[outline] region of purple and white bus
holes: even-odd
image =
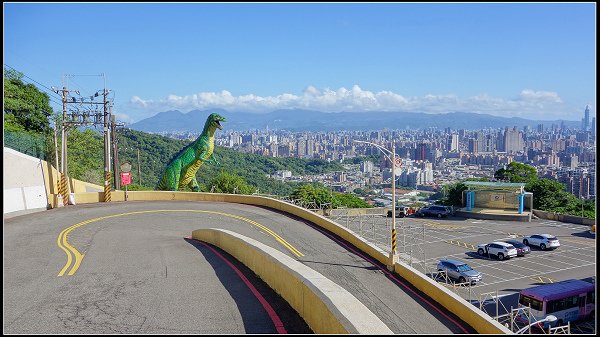
[[[560,326],[564,325],[570,321],[575,321],[591,317],[595,314],[595,285],[592,283],[575,279],[571,279],[555,283],[550,283],[522,290],[519,295],[519,307],[531,307],[532,322],[535,320],[540,321],[550,314],[557,317],[557,321],[551,325]],[[540,328],[547,328],[550,323],[546,321]],[[520,315],[521,319],[527,321],[526,315]]]

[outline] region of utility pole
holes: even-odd
[[[109,129],[108,125],[109,123],[109,115],[107,97],[108,93],[106,87],[106,80],[104,77],[103,105],[104,111],[104,118],[103,120],[104,124],[103,128],[104,134],[104,191],[104,202],[111,202],[111,183],[110,160],[110,156],[109,152],[110,148]]]
[[[117,125],[115,116],[111,114],[111,130],[113,150],[113,164],[114,180],[115,184],[114,186],[115,190],[121,189],[120,188],[120,178],[118,173],[119,171],[118,167],[119,163],[118,156],[118,149],[116,131],[116,127]]]
[[[63,85],[62,94],[63,114],[61,136],[61,177],[59,189],[59,193],[62,197],[62,201],[63,205],[66,204],[68,191],[67,176],[67,141],[66,143],[67,135],[66,127],[67,109],[67,95],[68,91],[66,87]]]
[[[87,99],[80,96],[79,90],[68,90],[64,80],[64,76],[78,76],[76,75],[63,75],[63,85],[62,90],[52,87],[53,92],[62,95],[63,114],[61,123],[62,127],[61,132],[61,167],[58,168],[58,158],[56,162],[57,168],[61,174],[58,193],[62,199],[58,201],[59,207],[66,203],[69,194],[68,177],[68,168],[67,143],[68,129],[71,124],[75,126],[80,125],[104,125],[105,145],[104,143],[105,175],[105,201],[110,201],[110,183],[111,179],[110,174],[110,136],[108,128],[111,114],[108,110],[110,103],[107,98],[109,92],[106,88],[106,80],[104,80],[103,102],[94,102],[94,97],[99,97],[99,90]],[[77,106],[68,113],[67,104],[76,104]],[[69,96],[69,92],[74,92],[81,97],[78,98]],[[96,107],[103,105],[104,109],[104,113],[100,112]],[[89,106],[89,110],[80,110],[85,105]],[[90,121],[90,116],[94,116],[94,122]],[[55,130],[56,138],[59,131]],[[107,190],[106,182],[108,182],[108,188]],[[100,75],[104,77],[104,73]],[[91,111],[93,107],[95,111]],[[57,152],[57,145],[55,146]]]

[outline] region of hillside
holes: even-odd
[[[348,112],[330,113],[315,111],[295,109],[279,110],[264,114],[237,112],[230,112],[220,109],[204,110],[195,110],[185,113],[175,110],[160,112],[155,115],[132,124],[128,127],[137,130],[154,133],[179,131],[200,132],[208,115],[213,112],[217,112],[227,118],[227,130],[269,129],[276,130],[303,131],[367,130],[374,130],[386,128],[397,129],[421,129],[431,127],[442,129],[449,127],[455,129],[476,129],[506,127],[516,126],[520,128],[527,126],[534,128],[541,123],[548,127],[554,124],[559,125],[563,122],[567,127],[576,127],[580,125],[580,121],[569,121],[557,120],[551,121],[531,120],[515,117],[508,118],[476,113],[456,112],[433,114],[410,112]]]
[[[219,162],[219,166],[212,162],[204,164],[197,173],[197,179],[203,191],[210,191],[209,180],[221,171],[241,176],[250,184],[258,187],[261,193],[266,193],[284,195],[289,195],[293,188],[293,184],[285,183],[266,177],[267,174],[271,174],[279,170],[290,170],[294,175],[309,174],[315,174],[343,170],[339,163],[329,163],[323,160],[310,160],[295,158],[274,158],[253,154],[241,153],[224,147],[216,146],[213,154]],[[178,140],[128,129],[124,129],[118,132],[119,156],[119,161],[123,162],[127,160],[132,164],[133,183],[139,184],[139,178],[137,172],[137,151],[139,148],[142,186],[149,188],[153,188],[162,174],[164,168],[176,153],[191,142],[190,141]]]

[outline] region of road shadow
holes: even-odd
[[[245,334],[278,334],[276,328],[262,305],[249,288],[244,283],[234,269],[230,266],[210,248],[215,250],[242,273],[271,306],[283,323],[287,333],[298,334],[310,334],[314,333],[299,314],[280,296],[263,281],[251,270],[228,253],[215,246],[189,238],[184,238],[185,241],[197,249],[211,266],[220,281],[236,303],[243,321]],[[210,303],[207,305],[219,305]]]
[[[581,232],[571,233],[571,236],[580,237],[586,238],[595,239],[595,235],[592,234],[588,231],[583,231],[585,232]]]
[[[496,260],[498,259],[493,256],[488,257],[487,255],[479,255],[477,252],[469,251],[464,254],[468,256],[467,257],[466,259],[472,260],[476,259],[481,260]]]

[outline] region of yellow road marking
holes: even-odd
[[[469,249],[474,250],[476,249],[474,245],[469,243],[459,241],[455,240],[447,240],[446,243],[459,246],[460,247],[471,248]]]
[[[551,278],[543,276],[537,276],[529,278],[531,279],[538,282],[543,283],[553,283],[554,280]]]
[[[450,230],[455,229],[462,229],[466,228],[466,226],[456,225],[447,224],[443,224],[431,222],[425,222],[424,225],[438,229]]]
[[[76,224],[64,229],[59,235],[57,239],[57,245],[67,254],[67,261],[65,265],[57,275],[62,277],[74,260],[75,262],[68,274],[70,276],[74,274],[78,269],[85,255],[80,253],[77,249],[68,243],[68,235],[75,229],[84,225],[98,221],[110,218],[136,214],[166,212],[194,212],[216,214],[238,219],[249,223],[261,229],[275,238],[280,243],[298,257],[305,256],[300,251],[276,233],[264,226],[252,220],[239,216],[227,213],[203,210],[149,210],[145,211],[140,211],[117,214],[90,219]]]

